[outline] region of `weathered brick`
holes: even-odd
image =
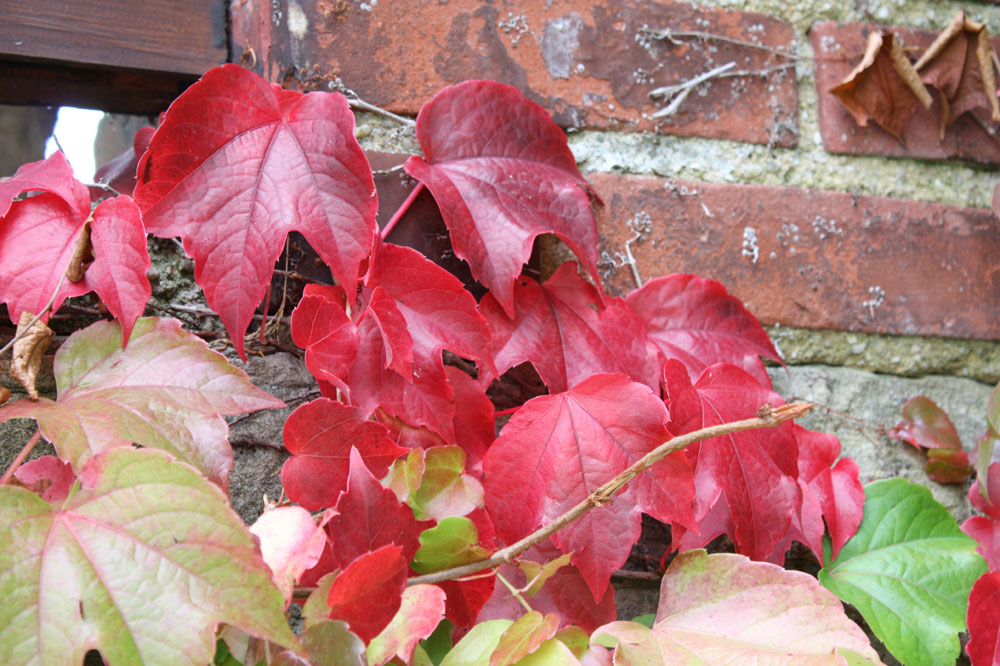
[[[627,241],[642,280],[673,272],[691,272],[720,281],[766,324],[866,332],[999,339],[1000,325],[994,311],[1000,300],[1000,226],[992,211],[845,193],[778,187],[680,182],[651,177],[587,174],[606,204],[598,212],[604,286],[610,293],[621,294],[636,287],[625,258]]]
[[[964,114],[947,129],[943,141],[939,138],[940,94],[931,88],[934,104],[928,111],[918,105],[903,135],[905,146],[873,123],[866,127],[860,127],[846,109],[829,90],[841,82],[861,59],[865,49],[868,33],[878,27],[862,23],[819,22],[812,27],[810,34],[816,60],[816,84],[819,122],[824,148],[831,153],[868,154],[935,159],[960,159],[987,164],[1000,164],[1000,143],[995,133],[997,127],[989,122],[989,113]],[[918,53],[930,45],[937,33],[932,31],[892,27],[891,31],[900,39],[905,48],[915,47]],[[994,38],[994,48],[1000,47],[1000,38]]]
[[[232,57],[273,80],[307,89],[326,89],[336,77],[366,101],[398,113],[413,114],[442,87],[470,78],[487,78],[515,85],[552,113],[563,127],[641,130],[792,146],[797,145],[797,93],[793,63],[777,51],[793,51],[794,33],[791,24],[761,14],[650,0],[534,0],[528,2],[469,0],[413,3],[407,2],[363,3],[327,0],[313,2],[251,0],[231,4]],[[733,70],[768,74],[714,79],[694,89],[672,117],[658,121],[649,117],[661,107],[648,97],[651,89],[683,82],[732,61]],[[649,30],[712,33],[733,41],[678,38],[674,41],[650,37]]]

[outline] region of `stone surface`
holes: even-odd
[[[235,353],[229,352],[226,356],[232,365],[246,372],[255,385],[286,402],[286,408],[265,410],[230,418],[230,442],[235,445],[254,446],[261,445],[283,450],[282,434],[284,423],[291,412],[305,402],[321,396],[315,380],[306,369],[303,360],[288,352],[279,352],[267,355],[250,355],[246,362],[242,362]]]
[[[998,126],[990,122],[989,113],[984,110],[964,114],[948,127],[942,140],[939,136],[941,109],[940,93],[931,88],[934,103],[929,110],[918,105],[906,126],[902,143],[873,123],[866,127],[860,127],[847,110],[829,90],[843,81],[863,55],[869,32],[876,28],[870,24],[822,22],[813,26],[810,35],[816,61],[815,85],[817,90],[819,123],[825,149],[834,153],[869,154],[930,159],[961,159],[992,165],[1000,164],[1000,145],[995,136]],[[897,27],[886,28],[893,33],[905,48],[917,48],[916,54],[922,52],[935,38],[937,32]],[[1000,46],[1000,38],[994,38],[994,47]]]
[[[764,322],[806,328],[995,339],[1000,338],[1000,324],[985,303],[1000,303],[1000,283],[990,279],[1000,268],[1000,237],[993,211],[794,188],[694,183],[655,178],[589,174],[589,178],[605,204],[597,209],[601,276],[608,293],[620,295],[638,286],[627,256],[633,255],[638,276],[644,281],[672,272],[691,272],[721,282]]]
[[[817,365],[789,366],[787,373],[782,368],[768,368],[774,387],[787,401],[802,400],[816,402],[819,407],[798,422],[805,427],[838,435],[841,441],[842,454],[853,458],[858,462],[862,482],[899,476],[928,487],[934,496],[960,521],[971,515],[972,509],[966,498],[969,483],[945,486],[930,481],[924,471],[925,456],[909,444],[887,438],[883,432],[900,422],[903,404],[914,395],[926,395],[948,413],[962,439],[964,449],[972,456],[975,437],[986,430],[985,409],[992,387],[973,380],[936,375],[919,378],[903,378],[877,374],[861,370]]]
[[[414,5],[406,3],[287,2],[287,15],[263,0],[252,0],[232,5],[233,57],[275,81],[308,89],[335,89],[339,83],[369,102],[398,113],[413,114],[442,87],[471,78],[487,78],[514,85],[554,114],[557,122],[568,128],[609,128],[617,130],[654,130],[672,134],[705,136],[784,146],[796,146],[798,107],[794,67],[785,54],[794,48],[792,26],[772,16],[679,3],[575,0],[491,3],[469,0]],[[674,114],[661,120],[651,117],[661,106],[648,93],[662,86],[682,83],[731,62],[728,74],[746,72],[741,76],[716,77],[699,84]],[[702,44],[691,36],[665,39],[654,36],[663,29],[685,33],[710,33],[721,37]]]

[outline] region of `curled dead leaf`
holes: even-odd
[[[13,347],[13,357],[10,370],[11,376],[22,384],[31,399],[37,400],[39,396],[36,386],[37,377],[40,370],[44,354],[51,342],[55,333],[40,320],[31,323],[35,315],[25,310],[21,315],[18,325],[16,334],[18,338]]]
[[[923,82],[938,89],[941,93],[942,109],[940,132],[942,139],[946,127],[965,112],[978,108],[989,108],[993,122],[1000,122],[1000,106],[996,92],[997,88],[993,62],[995,56],[985,24],[972,21],[967,18],[964,11],[960,11],[948,26],[935,40],[914,66]]]
[[[78,283],[83,279],[87,268],[93,260],[93,251],[91,240],[91,228],[89,219],[84,225],[81,231],[75,241],[73,253],[66,271],[66,279],[73,283]]]
[[[869,36],[866,51],[862,60],[840,84],[830,90],[840,100],[861,126],[866,126],[873,121],[903,143],[902,133],[918,102],[925,108],[930,108],[932,101],[931,96],[891,32],[871,32]]]

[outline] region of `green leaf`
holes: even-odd
[[[451,636],[454,625],[450,620],[444,619],[439,624],[432,634],[420,643],[421,647],[435,666],[439,665],[444,657],[453,647]]]
[[[59,508],[54,508],[29,491],[11,486],[0,487],[0,531],[8,540],[0,551],[0,606],[0,664],[81,664],[88,649],[99,649],[107,662],[119,665],[205,665],[216,653],[215,628],[222,621],[264,639],[299,648],[283,616],[283,600],[249,533],[220,490],[191,468],[158,451],[121,448],[100,453],[81,470],[78,485]]]
[[[483,486],[473,477],[464,473],[465,463],[465,451],[457,446],[440,446],[427,449],[415,449],[409,454],[407,462],[407,480],[410,485],[407,503],[413,510],[417,520],[439,520],[452,516],[463,516],[484,505]],[[418,478],[409,468],[417,462],[410,463],[410,458],[422,458],[422,472],[419,476],[418,485],[413,484]]]
[[[302,615],[306,628],[329,618],[331,609],[328,603],[328,599],[332,585],[340,572],[337,570],[326,574],[317,581],[316,588],[309,595],[302,609]]]
[[[302,635],[301,640],[308,656],[308,660],[302,658],[290,651],[281,652],[270,662],[271,666],[323,666],[328,664],[339,666],[366,666],[364,643],[349,630],[347,624],[341,621],[324,620],[306,629]]]
[[[542,589],[545,582],[550,578],[563,566],[570,564],[571,558],[571,553],[566,553],[555,559],[542,564],[527,560],[519,560],[518,565],[526,577],[527,584],[527,588],[524,592],[525,598],[531,598],[538,594]]]
[[[1000,433],[1000,382],[991,393],[987,406],[987,417],[989,425],[994,433]]]
[[[553,638],[544,642],[535,650],[518,661],[515,666],[580,666],[580,662],[568,647],[560,640]]]
[[[632,621],[643,625],[651,628],[655,620],[656,615],[651,613],[638,616],[632,619]]]
[[[484,559],[489,556],[490,551],[478,545],[478,530],[472,521],[464,517],[448,517],[443,519],[435,526],[424,531],[419,535],[420,547],[417,551],[410,567],[420,575],[457,566]]]
[[[505,631],[512,625],[513,621],[505,619],[498,619],[477,623],[445,656],[439,666],[489,666],[491,656]]]
[[[962,532],[949,512],[932,498],[928,489],[901,479],[890,479],[867,484],[864,518],[857,533],[819,575],[820,582],[843,600],[855,606],[869,624],[873,632],[899,660],[910,666],[952,665],[961,651],[957,634],[965,629],[965,617],[969,594],[976,579],[986,571],[986,562],[975,552],[976,542]]]
[[[516,620],[503,634],[489,662],[489,666],[509,666],[516,663],[524,657],[534,652],[546,641],[554,636],[558,628],[560,618],[555,612],[543,616],[539,611],[530,611]]]
[[[703,550],[690,550],[677,556],[662,579],[657,617],[651,629],[635,622],[614,622],[594,631],[592,642],[604,644],[606,635],[617,639],[615,663],[624,666],[644,664],[737,666],[750,663],[765,663],[784,666],[843,666],[843,661],[832,653],[838,649],[849,649],[878,664],[878,658],[861,629],[846,616],[838,599],[807,574],[785,570],[773,564],[752,561],[742,555],[724,554],[709,555]]]
[[[122,330],[117,322],[98,322],[71,335],[55,355],[54,369],[59,399],[19,400],[0,407],[0,423],[16,417],[37,419],[42,435],[55,446],[61,458],[71,463],[77,474],[88,459],[106,449],[135,445],[163,450],[199,469],[205,476],[225,489],[234,457],[228,441],[228,426],[220,415],[233,415],[262,409],[283,407],[283,402],[252,385],[244,372],[231,366],[223,356],[209,349],[204,341],[182,329],[174,319],[144,318],[137,320],[128,347],[121,349]]]

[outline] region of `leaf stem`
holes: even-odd
[[[29,439],[0,479],[0,486],[9,484],[16,470],[24,461],[41,439],[41,434],[40,429],[37,429],[30,439]]]
[[[602,506],[610,502],[613,495],[642,472],[666,456],[695,443],[714,437],[752,429],[771,427],[805,415],[815,407],[815,403],[797,402],[773,408],[766,404],[758,412],[758,417],[708,427],[670,439],[649,453],[612,479],[593,491],[590,495],[564,514],[523,539],[507,547],[497,551],[489,558],[457,567],[407,579],[407,585],[435,583],[462,577],[492,567],[511,562],[515,556],[536,545],[596,507]]]
[[[520,604],[529,614],[533,609],[524,598],[520,591],[516,588],[503,576],[497,571],[495,573],[496,577],[508,590],[511,594]]]
[[[397,224],[419,194],[423,191],[424,187],[423,182],[419,182],[416,186],[410,193],[401,205],[396,211],[381,231],[381,237],[384,241]]]

